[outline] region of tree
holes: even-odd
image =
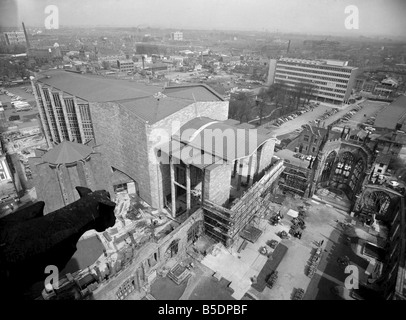
[[[234,97],[230,100],[229,117],[238,120],[242,123],[244,119],[248,122],[251,118],[253,102],[252,98],[247,95],[247,94],[243,92],[239,92],[237,95],[233,96]]]
[[[262,119],[270,109],[272,100],[272,96],[273,92],[272,92],[268,89],[261,89],[258,94],[257,96],[255,109],[257,110],[259,119],[259,125],[263,124],[262,123]]]
[[[110,70],[110,63],[107,61],[102,61],[102,65],[103,69],[108,70]]]

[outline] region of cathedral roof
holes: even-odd
[[[52,149],[43,155],[43,160],[51,164],[67,164],[76,162],[82,160],[86,159],[93,151],[91,147],[81,144],[74,142],[67,141],[63,141]]]

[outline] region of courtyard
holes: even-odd
[[[345,279],[350,275],[345,272],[345,267],[336,261],[341,258],[348,257],[351,265],[357,266],[359,273],[359,282],[364,296],[370,294],[371,290],[362,285],[367,283],[369,258],[361,252],[365,241],[376,242],[370,234],[346,212],[327,204],[310,199],[304,199],[288,195],[282,204],[272,203],[266,216],[256,222],[254,226],[263,232],[254,243],[248,242],[242,246],[244,239],[229,249],[220,244],[214,244],[208,254],[198,261],[193,259],[194,266],[191,270],[191,277],[179,286],[174,283],[168,278],[157,278],[152,287],[157,299],[206,300],[239,300],[248,295],[259,300],[291,300],[298,289],[305,290],[303,300],[339,300],[343,298],[337,293],[338,288],[344,288]],[[296,210],[303,206],[306,210],[305,220],[306,226],[300,239],[290,236],[286,239],[282,239],[277,235],[282,231],[289,233],[292,217],[286,213],[290,210]],[[311,278],[307,274],[310,260],[321,241],[323,241],[321,257],[315,273]],[[278,277],[272,289],[264,283],[272,270],[278,270]],[[271,225],[268,218],[279,211],[284,218],[276,225]],[[270,239],[279,242],[274,250],[269,245]],[[264,246],[267,250],[268,255],[260,252]],[[352,226],[347,228],[341,227],[345,224]],[[286,247],[281,254],[279,249]]]

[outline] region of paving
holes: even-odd
[[[343,122],[343,123],[353,128],[357,128],[357,125],[361,123],[365,123],[369,118],[376,116],[377,113],[383,109],[389,104],[388,102],[372,101],[365,101],[359,104],[363,107],[363,108],[352,116],[349,121]]]
[[[268,133],[275,136],[279,136],[290,133],[295,130],[301,128],[302,125],[307,124],[312,121],[323,115],[326,111],[330,111],[338,106],[321,105],[316,107],[311,111],[305,113],[291,120],[284,123],[279,127],[274,126],[269,124],[264,124],[262,127],[271,131]],[[333,115],[334,116],[338,114],[345,114],[349,110],[347,105],[346,108]],[[328,121],[331,117],[325,120],[327,125]],[[334,120],[330,121],[333,122]]]
[[[276,271],[279,265],[285,256],[288,250],[288,248],[286,245],[279,243],[272,254],[267,261],[259,274],[258,274],[256,283],[252,284],[252,287],[256,290],[260,292],[262,292],[265,288],[267,284],[266,281],[267,281],[270,274],[274,271]]]
[[[357,266],[359,271],[359,279],[361,283],[365,282],[367,276],[365,272],[369,262],[360,250],[359,236],[372,240],[366,231],[356,228],[352,233],[353,237],[349,237],[337,221],[348,222],[352,219],[349,213],[316,201],[307,199],[305,204],[301,198],[293,198],[288,196],[281,207],[273,203],[273,211],[280,210],[285,215],[280,224],[272,227],[266,219],[261,220],[257,227],[263,231],[261,237],[254,243],[248,243],[245,249],[238,253],[236,249],[219,246],[202,260],[202,264],[232,283],[228,286],[234,290],[233,298],[242,299],[246,293],[260,300],[290,300],[297,289],[301,288],[305,290],[304,300],[341,299],[332,290],[335,286],[343,285],[347,275],[343,267],[337,263],[337,258],[346,256],[350,257],[350,264]],[[288,248],[285,255],[276,268],[279,277],[271,290],[268,286],[261,292],[251,286],[251,278],[259,275],[267,262],[267,257],[258,252],[261,246],[265,246],[268,240],[275,239]],[[307,205],[306,228],[301,239],[291,237],[282,241],[277,235],[280,230],[288,231],[291,225],[291,218],[285,213],[290,209],[297,210],[300,205]],[[316,274],[310,279],[306,274],[310,259],[321,240],[324,240],[322,255]],[[266,247],[271,251],[270,247]]]

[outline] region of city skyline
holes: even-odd
[[[100,26],[109,27],[155,27],[173,29],[192,29],[238,31],[263,31],[291,33],[326,34],[348,36],[371,35],[399,37],[403,36],[402,30],[406,30],[406,22],[403,18],[406,12],[406,2],[399,0],[307,0],[303,1],[291,0],[257,0],[253,1],[243,0],[217,0],[199,1],[174,0],[170,4],[160,0],[81,0],[57,1],[45,0],[36,1],[30,0],[9,0],[2,3],[1,18],[3,27],[10,23],[20,28],[22,20],[29,26],[44,26],[45,19],[49,14],[45,14],[45,8],[49,5],[56,5],[59,11],[59,25],[70,27]],[[347,6],[356,6],[359,10],[359,29],[346,29],[345,20],[351,14],[344,11]]]

